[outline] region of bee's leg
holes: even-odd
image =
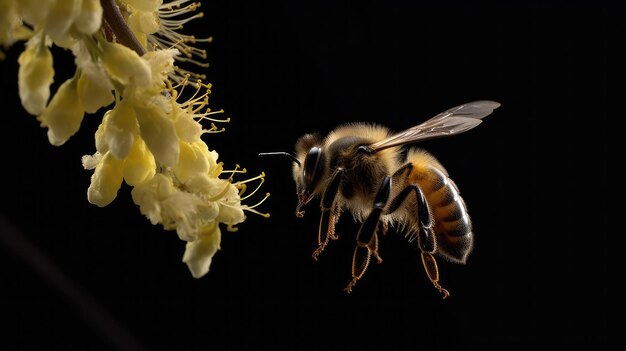
[[[372,255],[380,262],[382,261],[377,253],[378,247],[377,229],[381,226],[380,217],[386,205],[390,195],[392,181],[390,177],[386,177],[381,186],[375,198],[373,208],[368,216],[361,226],[357,235],[357,245],[354,252],[352,267],[352,280],[344,290],[350,293],[352,288],[365,272],[369,264],[370,259]]]
[[[338,192],[344,170],[341,168],[337,168],[323,194],[321,202],[321,213],[320,224],[318,230],[318,247],[313,253],[312,257],[316,260],[320,253],[324,250],[330,239],[336,240],[335,231],[335,225],[337,222],[341,212],[335,202],[335,198]]]
[[[444,295],[443,298],[449,297],[449,292],[439,285],[439,276],[437,264],[433,254],[436,250],[436,237],[433,230],[433,223],[430,208],[421,189],[415,184],[410,184],[399,193],[392,201],[388,209],[389,213],[392,213],[400,207],[410,193],[414,193],[416,197],[417,207],[417,217],[418,227],[417,233],[418,245],[422,253],[421,254],[423,265],[431,283]]]
[[[443,294],[443,299],[447,298],[451,294],[447,290],[440,285],[438,281],[439,277],[438,269],[436,261],[433,255],[430,253],[422,251],[421,255],[423,264],[429,278],[432,283],[437,290]]]

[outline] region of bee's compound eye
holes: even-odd
[[[304,185],[305,191],[312,191],[316,186],[323,172],[323,156],[322,149],[316,146],[311,148],[308,153],[304,161],[303,173]]]

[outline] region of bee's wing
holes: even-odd
[[[398,146],[435,138],[449,136],[461,133],[473,128],[482,122],[482,118],[492,113],[500,104],[493,101],[476,101],[452,108],[439,114],[423,123],[395,134],[384,140],[368,145],[370,152],[377,152],[390,147]]]

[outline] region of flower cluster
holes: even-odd
[[[229,121],[214,117],[221,112],[208,109],[208,98],[211,86],[202,82],[204,75],[192,73],[175,65],[176,61],[193,63],[202,67],[206,52],[192,46],[196,42],[211,41],[176,32],[187,22],[203,15],[196,11],[200,4],[189,0],[176,0],[165,3],[161,0],[0,0],[0,43],[5,49],[20,40],[27,40],[25,49],[19,57],[18,85],[20,99],[25,110],[36,117],[45,129],[51,145],[62,145],[78,131],[85,113],[96,113],[103,108],[114,107],[105,112],[95,136],[95,154],[83,156],[82,165],[93,172],[87,194],[89,202],[101,207],[113,202],[123,182],[132,187],[132,197],[142,213],[154,224],[160,224],[167,230],[173,230],[187,243],[183,259],[194,277],[200,277],[208,272],[212,258],[220,247],[221,223],[230,231],[245,219],[244,211],[261,214],[254,208],[266,199],[269,193],[255,206],[241,204],[257,191],[263,182],[264,174],[236,182],[235,175],[245,173],[245,169],[224,170],[216,152],[211,150],[202,139],[203,134],[223,131],[214,124]],[[51,98],[50,88],[54,78],[52,44],[70,50],[75,56],[76,71],[73,77],[63,82]],[[243,195],[250,181],[258,183],[252,192]],[[183,98],[186,85],[192,87],[192,97]]]

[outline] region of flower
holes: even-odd
[[[89,202],[100,207],[106,206],[114,200],[121,185],[123,180],[123,162],[115,157],[109,151],[103,156],[101,157],[91,178],[91,182],[87,194]]]
[[[79,71],[78,94],[84,109],[88,113],[96,113],[102,107],[110,105],[115,99],[113,93],[114,87],[111,80],[103,67],[93,60],[88,48],[84,42],[80,41],[72,46],[71,50],[75,57],[75,62]]]
[[[170,48],[175,48],[182,54],[176,57],[177,61],[191,63],[202,68],[208,67],[208,63],[201,61],[207,58],[207,52],[192,45],[199,43],[208,43],[212,41],[212,37],[200,38],[180,32],[184,25],[195,19],[203,17],[203,12],[196,12],[200,6],[200,3],[192,0],[180,0],[161,4],[156,10],[144,10],[137,7],[129,9],[129,21],[131,29],[147,51],[154,47],[160,50],[166,50]],[[175,72],[171,72],[171,78],[177,82],[181,82],[188,76],[197,79],[205,79],[206,75],[187,70],[181,67],[175,67]]]
[[[126,0],[126,3],[131,6],[141,11],[148,11],[146,12],[156,11],[163,1],[161,0]]]
[[[23,106],[31,115],[38,115],[45,107],[50,96],[50,85],[52,84],[54,75],[53,64],[53,59],[49,49],[45,46],[45,42],[42,35],[37,35],[27,42],[26,49],[20,55],[18,59],[19,66],[18,75],[18,79],[19,95]]]
[[[0,44],[6,49],[11,46],[17,41],[29,38],[32,34],[30,30],[22,24],[22,21],[17,11],[17,5],[15,2],[6,0],[0,0]],[[0,49],[0,60],[4,59],[4,53]]]
[[[201,228],[201,234],[197,240],[186,243],[185,252],[183,256],[183,262],[186,263],[193,277],[198,278],[203,276],[208,273],[214,254],[220,249],[221,233],[219,226],[214,223],[208,224]]]
[[[82,0],[82,2],[79,14],[76,17],[74,24],[77,30],[81,33],[88,34],[92,34],[98,31],[101,27],[103,10],[99,0]]]
[[[242,204],[258,191],[264,180],[264,173],[241,181],[234,178],[248,171],[237,166],[231,170],[225,170],[216,150],[211,150],[202,137],[207,134],[225,131],[215,125],[230,120],[214,118],[223,111],[212,111],[208,106],[211,85],[203,82],[204,74],[191,72],[176,66],[175,61],[206,67],[206,52],[191,45],[211,41],[178,32],[189,21],[203,16],[197,10],[201,4],[187,0],[175,0],[164,3],[160,0],[0,0],[0,42],[5,48],[20,40],[29,39],[19,58],[18,86],[21,102],[27,112],[36,116],[45,129],[52,145],[61,146],[78,132],[85,113],[95,114],[103,108],[108,108],[95,134],[95,152],[82,158],[83,168],[93,171],[87,193],[87,201],[100,207],[106,206],[116,199],[119,189],[126,184],[131,187],[132,200],[153,225],[159,224],[166,230],[175,231],[180,239],[186,242],[183,258],[193,277],[200,278],[208,272],[214,256],[220,248],[222,228],[233,232],[246,218],[246,212],[270,216],[255,210],[269,195],[268,193],[255,205]],[[73,77],[63,82],[51,98],[50,88],[54,78],[53,57],[49,47],[54,45],[71,50],[75,57],[76,71]],[[246,195],[247,185],[256,181],[256,187]],[[188,94],[188,86],[196,90]]]
[[[58,146],[62,145],[72,136],[78,131],[84,115],[84,111],[78,95],[77,86],[78,79],[75,77],[66,81],[61,85],[49,104],[44,110],[38,118],[42,126],[49,128],[47,133],[49,141],[52,145]]]
[[[148,63],[144,60],[133,50],[123,45],[116,43],[111,43],[105,40],[100,40],[99,44],[102,49],[101,59],[103,66],[107,73],[112,79],[125,86],[131,84],[132,87],[149,85],[152,79],[151,74],[152,72]]]
[[[103,150],[98,151],[110,151],[116,158],[121,160],[126,158],[129,153],[134,142],[135,136],[138,132],[137,119],[133,106],[125,100],[119,103],[111,110],[106,113],[102,124]]]

